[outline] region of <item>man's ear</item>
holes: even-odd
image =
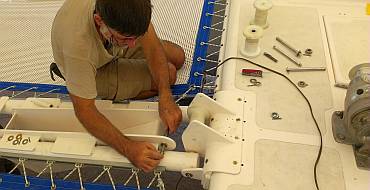
[[[94,20],[97,25],[100,26],[104,23],[100,15],[96,13],[94,15],[93,13]]]

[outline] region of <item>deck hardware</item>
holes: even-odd
[[[276,63],[278,62],[278,60],[270,54],[266,52],[264,52],[263,55],[271,60]]]
[[[296,57],[300,57],[302,54],[301,50],[295,48],[291,45],[289,44],[285,41],[279,37],[276,37],[276,40],[282,44],[284,46],[290,50],[295,53]]]
[[[293,68],[287,67],[286,70],[288,73],[291,72],[300,72],[315,71],[326,71],[326,67],[309,67]]]
[[[262,70],[250,69],[242,69],[242,75],[246,76],[257,77],[263,77],[263,72]]]
[[[299,87],[303,88],[308,86],[308,84],[307,83],[303,81],[300,81],[297,83]]]
[[[258,81],[256,80],[258,79],[250,79],[250,83],[252,83],[248,85],[248,87],[253,86],[261,86],[262,83]]]
[[[274,112],[271,114],[272,120],[281,120],[282,119],[278,113],[276,112]]]
[[[298,61],[293,58],[289,56],[284,52],[282,50],[275,46],[273,46],[274,51],[275,50],[285,57],[298,66],[301,67],[302,65],[302,64],[298,62],[300,61]]]
[[[306,56],[312,56],[313,52],[313,50],[309,48],[307,49],[306,49],[303,55]]]
[[[335,83],[335,85],[334,86],[339,88],[348,89],[349,85],[348,83]]]

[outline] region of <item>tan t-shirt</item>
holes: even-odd
[[[96,83],[95,76],[96,78],[97,69],[110,62],[119,55],[122,55],[124,50],[115,51],[111,54],[105,49],[103,43],[95,26],[93,16],[95,5],[95,0],[66,0],[55,17],[52,29],[52,44],[54,59],[66,80],[66,85],[69,92],[74,95],[88,99],[93,99],[97,97]]]

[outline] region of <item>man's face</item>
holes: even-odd
[[[131,48],[135,46],[136,42],[136,40],[140,37],[138,36],[130,36],[122,34],[121,34],[113,29],[106,25],[102,19],[98,14],[94,14],[94,18],[95,22],[98,26],[99,27],[99,31],[104,38],[109,41],[113,44],[118,46],[123,47],[127,46]]]
[[[135,46],[136,42],[136,40],[140,37],[136,36],[129,36],[123,35],[111,28],[107,26],[107,28],[110,34],[111,34],[111,38],[110,40],[116,45],[122,47],[126,46],[126,45],[131,48]]]

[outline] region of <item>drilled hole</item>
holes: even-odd
[[[363,89],[359,89],[356,91],[357,95],[361,95],[365,92],[364,91]]]

